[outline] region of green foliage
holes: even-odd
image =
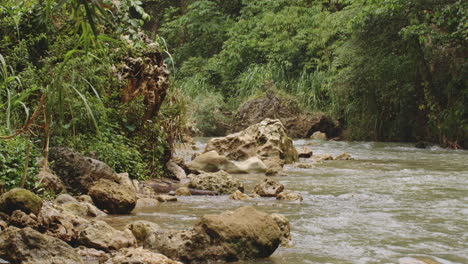
[[[33,185],[33,180],[38,171],[36,164],[37,160],[40,156],[40,152],[33,142],[31,142],[28,138],[17,137],[7,140],[0,140],[0,189],[2,185],[6,190],[16,187],[18,187],[24,174],[28,145],[31,144],[27,174],[28,179],[27,186],[32,187]]]

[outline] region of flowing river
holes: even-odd
[[[401,264],[440,263],[468,263],[468,151],[443,149],[436,147],[428,149],[417,149],[407,144],[398,143],[346,142],[316,142],[309,140],[298,140],[293,143],[299,149],[305,146],[310,147],[316,155],[328,153],[335,156],[343,152],[350,153],[355,160],[345,161],[326,161],[308,169],[301,169],[285,166],[284,175],[273,177],[285,185],[285,189],[299,192],[304,198],[303,203],[278,201],[273,198],[258,198],[245,201],[230,201],[227,196],[208,197],[204,196],[178,197],[180,201],[173,203],[161,203],[158,207],[141,210],[130,216],[108,217],[107,221],[120,228],[131,221],[143,219],[155,222],[163,228],[183,229],[191,227],[203,214],[215,214],[247,205],[254,205],[257,209],[270,213],[280,213],[286,215],[290,221],[294,246],[289,248],[279,248],[269,259],[241,262],[245,264],[353,263],[397,263]],[[256,183],[263,179],[264,175],[234,175],[242,180],[246,188],[246,193],[250,193]],[[197,144],[202,150],[207,139],[199,139]],[[301,162],[312,162],[305,159]]]

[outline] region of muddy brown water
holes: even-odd
[[[246,264],[353,263],[390,263],[409,264],[432,263],[468,263],[468,151],[458,150],[448,150],[437,147],[426,149],[417,149],[408,144],[360,142],[319,142],[307,140],[295,140],[296,148],[311,147],[316,155],[329,153],[335,156],[343,152],[351,154],[355,159],[350,161],[328,161],[309,169],[298,169],[287,165],[284,172],[287,176],[274,177],[289,189],[301,193],[304,198],[302,203],[277,201],[273,198],[259,198],[246,201],[230,201],[227,196],[208,197],[204,196],[180,197],[177,203],[162,203],[156,207],[138,211],[129,216],[108,217],[107,221],[119,228],[132,221],[144,219],[155,222],[163,228],[181,229],[191,227],[203,214],[215,214],[250,204],[265,212],[284,214],[290,219],[294,246],[290,248],[280,248],[268,259],[240,262]],[[265,176],[259,175],[235,175],[246,185],[246,192],[250,192],[255,184]],[[207,139],[198,139],[197,146],[202,150]],[[190,151],[178,153],[189,159]]]

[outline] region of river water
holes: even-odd
[[[179,197],[179,201],[174,203],[162,203],[158,207],[141,210],[130,216],[111,217],[106,220],[116,226],[122,226],[133,220],[142,219],[152,221],[164,228],[182,229],[191,227],[203,214],[214,214],[251,204],[261,211],[284,214],[290,220],[294,245],[290,248],[279,248],[269,259],[241,262],[245,264],[355,263],[397,263],[401,264],[438,263],[468,263],[468,151],[442,149],[437,147],[421,150],[402,143],[342,142],[318,142],[307,140],[298,140],[293,143],[299,149],[305,146],[310,147],[316,155],[328,153],[335,156],[343,152],[351,154],[355,160],[347,161],[327,161],[307,170],[286,166],[284,172],[285,176],[273,177],[284,184],[286,189],[299,192],[305,199],[302,203],[277,201],[273,198],[258,198],[245,201],[230,201],[227,196],[207,197],[203,196]],[[234,175],[242,180],[248,193],[265,176],[259,175]],[[205,140],[201,140],[197,144],[202,150]]]

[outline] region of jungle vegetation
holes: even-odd
[[[53,146],[68,146],[105,161],[119,172],[128,171],[132,177],[143,179],[164,175],[164,163],[170,156],[170,147],[183,133],[188,123],[193,123],[204,135],[209,135],[217,121],[228,119],[223,113],[236,110],[242,103],[271,89],[296,98],[305,110],[325,112],[341,121],[350,140],[403,141],[427,141],[454,148],[466,148],[468,143],[468,92],[467,83],[468,1],[458,0],[212,0],[73,0],[65,1],[43,0],[0,0],[0,177],[6,189],[25,184],[37,189],[31,176],[38,171],[37,161]],[[163,55],[170,73],[170,87],[165,101],[157,115],[144,119],[145,103],[143,97],[123,103],[120,93],[127,83],[121,72],[129,58],[137,58],[155,46]]]

